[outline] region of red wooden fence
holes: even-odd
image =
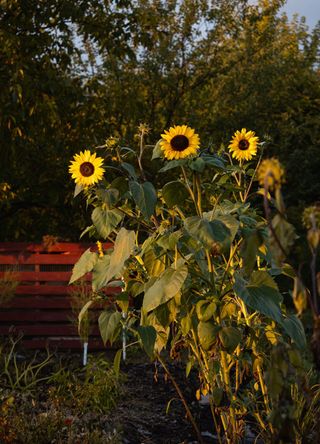
[[[73,266],[81,255],[90,246],[86,244],[66,243],[58,243],[48,247],[41,244],[13,243],[0,243],[0,279],[7,275],[8,271],[13,273],[15,278],[19,283],[15,291],[15,297],[4,305],[0,305],[0,335],[8,335],[12,329],[18,333],[23,333],[23,345],[28,348],[39,349],[49,346],[64,349],[78,349],[82,346],[78,335],[76,323],[76,316],[72,309],[71,300],[75,287],[68,285]],[[103,346],[96,321],[89,338],[89,349],[101,349]],[[106,288],[106,294],[111,296],[121,290],[116,288]],[[85,278],[85,288],[90,289],[91,277],[89,273]]]

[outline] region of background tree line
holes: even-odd
[[[255,130],[260,137],[269,139],[266,155],[277,155],[288,170],[285,193],[290,215],[295,222],[300,221],[302,207],[319,199],[320,183],[320,140],[319,24],[311,33],[302,19],[289,20],[279,12],[284,0],[262,0],[254,7],[246,0],[113,0],[2,0],[0,6],[0,240],[40,240],[45,233],[55,235],[64,240],[76,240],[85,224],[81,203],[72,200],[73,186],[68,173],[68,163],[75,152],[102,144],[112,134],[130,145],[138,124],[145,121],[150,127],[149,143],[156,142],[161,132],[170,125],[185,123],[196,128],[200,135],[203,146],[218,151],[221,142],[228,143],[233,132],[244,127]],[[74,207],[79,208],[75,217]]]

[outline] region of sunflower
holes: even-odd
[[[259,139],[255,136],[255,132],[251,131],[247,131],[244,127],[241,131],[237,131],[235,132],[229,145],[229,150],[232,154],[232,157],[237,159],[239,161],[243,160],[247,161],[251,160],[253,156],[257,154],[257,146]]]
[[[161,136],[160,147],[163,152],[164,156],[169,160],[177,159],[181,159],[195,155],[198,151],[200,143],[199,135],[195,133],[195,130],[191,128],[186,125],[170,127],[169,131],[165,130]]]
[[[263,160],[257,172],[257,178],[261,187],[267,185],[268,188],[273,189],[278,188],[284,180],[284,171],[278,159],[273,158]]]
[[[102,168],[103,160],[101,157],[96,157],[95,153],[91,154],[90,150],[86,150],[75,155],[74,158],[69,167],[69,171],[76,183],[84,187],[87,187],[96,183],[102,179],[105,170]]]

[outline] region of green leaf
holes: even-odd
[[[160,305],[168,301],[176,295],[180,290],[188,274],[188,268],[186,264],[185,266],[184,260],[180,259],[177,263],[177,268],[174,268],[174,264],[170,267],[165,270],[161,275],[146,291],[144,296],[143,305],[144,310],[148,312],[156,308]]]
[[[109,209],[115,205],[119,198],[120,194],[118,189],[114,188],[111,188],[107,189],[97,189],[96,193],[100,200],[107,205],[108,209]]]
[[[213,156],[204,155],[200,158],[203,159],[206,164],[206,165],[210,166],[214,168],[221,169],[225,169],[225,165],[222,159],[219,158],[214,156]]]
[[[163,156],[163,152],[161,148],[160,143],[162,140],[161,138],[156,144],[153,150],[151,161],[152,160],[164,157]]]
[[[170,330],[170,326],[166,327],[162,326],[160,322],[158,320],[154,312],[152,312],[147,318],[147,325],[153,326],[156,331],[157,335],[156,340],[154,345],[154,349],[156,353],[160,353],[162,349],[167,346],[166,345],[169,337]]]
[[[144,349],[150,358],[153,358],[154,354],[154,348],[156,340],[157,334],[155,328],[152,326],[139,326],[138,328],[138,332],[142,341],[142,344]]]
[[[179,181],[173,181],[168,183],[163,187],[162,191],[162,195],[168,207],[171,208],[175,206],[176,205],[182,205],[189,195],[189,193],[187,189],[183,183]]]
[[[105,208],[100,207],[96,207],[93,211],[92,216],[92,221],[95,226],[97,231],[102,238],[106,239],[109,235],[117,226],[119,224],[123,217],[122,213],[118,209],[109,210]]]
[[[205,167],[205,162],[202,158],[198,157],[197,158],[189,161],[188,165],[190,169],[196,172],[202,173],[204,171]]]
[[[74,198],[79,195],[82,191],[84,189],[82,185],[78,184],[76,184],[74,192],[74,196],[73,196]]]
[[[115,372],[116,376],[119,376],[120,372],[120,368],[122,353],[122,349],[120,349],[116,352],[113,363],[113,368]]]
[[[282,299],[282,297],[275,285],[276,285],[269,274],[262,271],[253,272],[253,278],[249,284],[244,281],[241,277],[237,276],[235,280],[234,289],[238,297],[242,299],[244,303],[253,309],[280,323],[281,323],[282,316],[280,306]]]
[[[136,204],[141,211],[145,218],[150,218],[154,213],[155,207],[157,202],[157,198],[156,191],[152,183],[148,182],[144,182],[143,184],[139,184],[138,182],[134,181],[130,181],[129,186],[132,195]]]
[[[128,190],[128,179],[125,177],[120,176],[120,177],[115,178],[111,183],[110,186],[113,190],[114,189],[118,190],[120,196],[123,196]]]
[[[121,272],[124,266],[125,262],[130,256],[133,252],[135,245],[135,232],[127,230],[122,227],[119,232],[116,238],[113,251],[110,257],[110,264],[106,273],[105,282],[108,283],[113,277]]]
[[[129,175],[132,179],[136,181],[137,180],[137,176],[134,168],[131,164],[124,162],[122,164],[121,162],[121,167],[125,169],[129,174]]]
[[[189,234],[200,241],[206,248],[211,248],[213,244],[217,242],[221,243],[227,240],[230,236],[230,231],[225,224],[218,220],[209,221],[198,216],[191,216],[193,217],[185,218],[184,225]]]
[[[95,301],[96,300],[89,300],[81,309],[81,310],[78,316],[78,331],[80,338],[82,335],[81,325],[84,318],[87,314],[88,310],[90,307]]]
[[[242,336],[241,331],[234,327],[229,326],[231,327],[222,327],[222,328],[219,332],[219,337],[222,344],[225,349],[228,353],[232,353],[236,348],[240,342],[242,338]]]
[[[180,322],[181,322],[181,330],[183,335],[186,336],[189,332],[192,326],[192,320],[190,314],[187,314],[186,316],[182,318]]]
[[[260,245],[263,243],[263,239],[259,231],[255,229],[251,229],[244,232],[244,240],[243,245],[241,249],[241,254],[243,258],[244,266],[245,271],[247,275],[250,275],[255,265],[257,256],[258,254]]]
[[[109,265],[110,263],[110,257],[109,255],[105,255],[102,257],[100,257],[94,267],[92,275],[92,287],[93,291],[97,291],[106,285],[107,283],[106,279]]]
[[[199,320],[202,321],[207,321],[211,318],[215,312],[217,307],[215,303],[205,300],[200,300],[196,305],[196,312]]]
[[[100,332],[104,345],[109,341],[112,345],[115,340],[119,334],[121,329],[120,328],[121,312],[112,312],[105,310],[100,315],[98,320]]]
[[[186,163],[189,161],[186,159],[182,159],[180,160],[174,160],[167,162],[165,166],[158,171],[161,172],[165,172],[174,168],[175,168],[186,165]]]
[[[85,234],[89,233],[89,238],[91,238],[94,234],[95,232],[96,234],[96,230],[94,226],[95,225],[91,225],[91,226],[86,227],[82,232],[80,235],[80,239],[82,239],[82,238]]]
[[[90,251],[90,248],[83,253],[75,265],[74,265],[71,277],[69,283],[70,284],[77,280],[93,269],[98,259],[98,255],[95,253]]]
[[[288,315],[285,319],[284,318],[281,324],[286,333],[296,344],[300,349],[304,349],[306,346],[306,338],[304,328],[301,322],[297,316],[293,314],[292,315]]]
[[[210,322],[204,322],[200,321],[198,325],[197,329],[199,340],[200,343],[204,350],[209,350],[210,346],[214,343],[217,337],[217,334],[220,328],[221,327],[217,326]]]

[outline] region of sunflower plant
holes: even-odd
[[[107,306],[98,319],[103,341],[113,343],[124,330],[129,339],[128,346],[138,340],[150,359],[160,361],[173,381],[201,443],[201,434],[180,389],[170,373],[166,364],[168,357],[184,361],[187,376],[193,371],[197,372],[199,385],[195,394],[196,398],[207,397],[211,410],[214,433],[219,441],[238,442],[249,433],[261,434],[272,442],[278,442],[289,420],[295,421],[295,411],[290,403],[290,387],[303,377],[301,351],[305,346],[304,330],[298,317],[287,310],[277,283],[280,274],[290,274],[290,266],[274,256],[270,228],[263,212],[260,193],[269,203],[281,185],[283,171],[275,159],[261,162],[263,145],[253,131],[243,129],[235,133],[228,147],[217,154],[212,148],[201,147],[199,134],[187,125],[174,126],[164,131],[156,146],[147,145],[148,128],[141,124],[135,148],[122,147],[115,138],[99,148],[99,156],[86,151],[75,157],[69,169],[92,209],[92,223],[82,234],[104,241],[111,241],[114,248],[97,252],[87,250],[75,266],[71,280],[75,281],[88,272],[92,272],[93,297],[83,308],[79,316],[79,322],[92,304],[106,300]],[[102,289],[111,285],[122,286],[122,291],[113,300],[109,300]],[[263,186],[257,191],[256,180]],[[284,397],[289,397],[288,404],[283,404]],[[292,431],[299,430],[296,421]]]

